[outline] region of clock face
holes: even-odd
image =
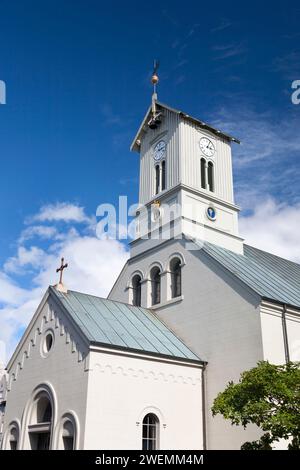
[[[158,161],[162,159],[165,153],[166,149],[166,142],[162,140],[161,140],[154,146],[154,150],[153,157],[155,161]]]
[[[215,151],[215,147],[211,140],[206,137],[202,137],[199,142],[199,145],[201,150],[207,157],[211,157],[214,155]]]

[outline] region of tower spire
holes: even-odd
[[[156,129],[161,122],[160,117],[161,113],[157,113],[156,103],[157,101],[157,92],[156,87],[159,81],[159,77],[158,76],[157,71],[159,67],[159,61],[155,60],[154,61],[153,72],[151,78],[151,82],[153,86],[152,103],[152,116],[148,124],[151,129]]]
[[[159,78],[157,74],[157,71],[159,67],[159,61],[155,60],[154,59],[153,71],[151,79],[151,83],[153,84],[152,105],[152,109],[153,117],[155,117],[156,113],[156,106],[157,96],[156,85],[158,84],[159,80]]]

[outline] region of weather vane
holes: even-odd
[[[160,125],[161,121],[161,113],[157,113],[156,105],[157,99],[156,85],[157,85],[159,81],[159,77],[158,76],[157,71],[159,67],[159,62],[160,61],[156,60],[154,62],[153,71],[151,79],[151,83],[153,84],[152,105],[152,116],[148,123],[148,125],[151,129],[155,129]]]
[[[159,78],[157,74],[157,71],[159,67],[159,62],[158,60],[154,60],[153,73],[152,72],[151,82],[153,85],[153,90],[155,97],[155,99],[157,99],[156,88],[157,83],[159,82]]]

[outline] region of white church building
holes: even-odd
[[[230,424],[221,417],[212,418],[211,407],[214,399],[230,380],[237,381],[242,371],[252,368],[262,359],[278,364],[299,359],[300,329],[300,265],[247,245],[239,234],[238,221],[239,208],[234,201],[231,148],[236,139],[191,116],[158,102],[156,94],[130,148],[140,156],[139,208],[136,214],[136,235],[130,246],[130,256],[106,299],[70,290],[61,283],[48,289],[7,366],[0,389],[2,449],[195,449],[239,449],[243,442],[260,438],[261,431],[253,425],[244,429]]]

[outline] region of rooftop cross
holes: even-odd
[[[64,265],[64,259],[62,256],[61,261],[61,266],[58,268],[56,270],[57,273],[60,272],[60,275],[59,284],[63,284],[62,281],[63,274],[63,270],[68,267],[68,263],[65,263]]]

